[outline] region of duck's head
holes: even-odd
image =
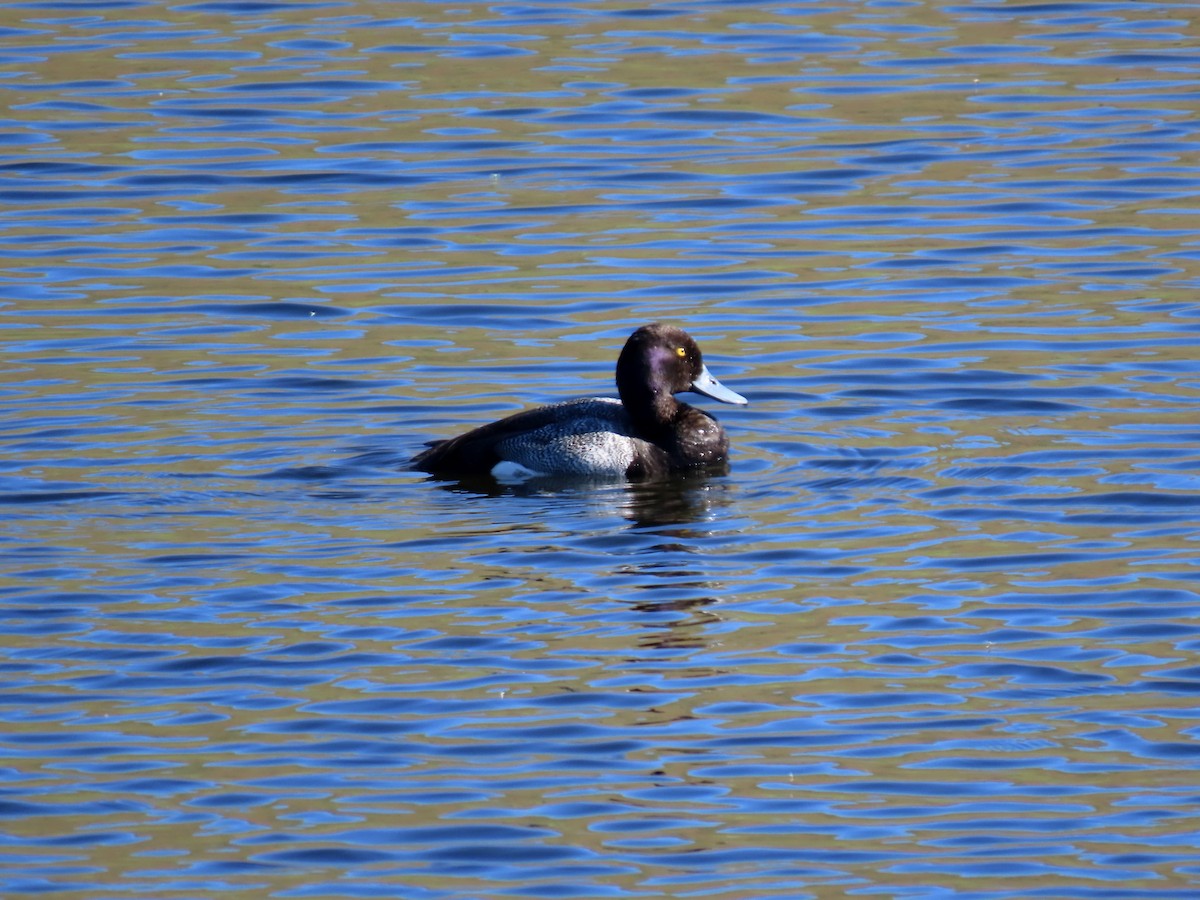
[[[721,384],[709,371],[704,363],[700,349],[694,339],[680,328],[662,323],[655,323],[638,328],[628,339],[618,359],[616,377],[619,392],[626,405],[649,394],[655,398],[670,397],[678,392],[693,391],[725,403],[742,405],[748,402],[745,398]]]

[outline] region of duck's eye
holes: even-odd
[[[686,357],[687,353],[686,349],[683,347],[676,347],[676,354],[681,358]]]

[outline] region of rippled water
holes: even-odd
[[[1195,898],[1200,891],[1200,243],[1198,239],[1200,50],[1191,3],[675,3],[51,2],[9,4],[2,23],[0,165],[0,517],[2,894],[98,897],[643,897]],[[700,340],[711,370],[752,405],[716,409],[735,447],[729,476],[654,485],[469,487],[404,470],[420,445],[537,402],[612,392],[612,362],[629,331],[655,318],[683,324]]]

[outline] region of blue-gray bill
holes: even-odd
[[[700,373],[691,384],[691,390],[724,403],[743,405],[749,403],[746,398],[724,386],[711,374],[706,365],[703,365]]]

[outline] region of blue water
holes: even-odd
[[[29,3],[6,9],[0,80],[0,372],[0,895],[294,898],[1105,898],[1194,898],[1200,890],[1200,336],[1197,121],[1200,57],[1190,5],[1162,3],[919,4],[619,3],[489,5],[425,3]],[[712,405],[733,442],[730,474],[652,484],[456,484],[405,468],[423,444],[543,401],[613,393],[612,364],[630,331],[659,318],[688,328],[713,372],[751,405]]]

